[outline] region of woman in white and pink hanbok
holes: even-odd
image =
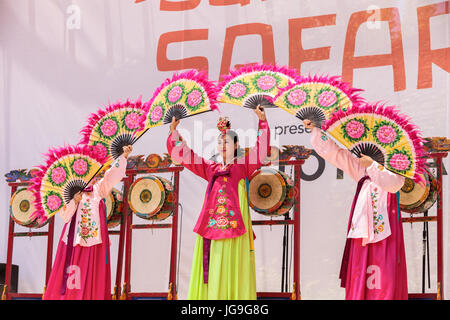
[[[111,300],[111,275],[108,232],[105,203],[105,199],[111,192],[113,187],[122,180],[125,175],[128,155],[132,150],[131,145],[124,148],[124,153],[112,163],[111,168],[106,171],[102,179],[93,180],[83,192],[78,193],[60,213],[65,223],[59,242],[54,263],[44,295],[42,300]]]
[[[340,271],[341,287],[345,287],[345,299],[350,300],[387,300],[408,299],[407,274],[402,224],[398,201],[400,197],[398,193],[404,183],[405,178],[387,170],[367,156],[363,156],[358,159],[349,151],[338,146],[308,120],[304,120],[305,127],[312,129],[311,143],[315,151],[328,162],[341,169],[358,184],[351,208],[348,226],[346,243]]]

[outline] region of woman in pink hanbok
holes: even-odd
[[[305,127],[311,129],[311,143],[315,151],[327,161],[342,170],[358,183],[351,209],[348,226],[346,243],[340,271],[341,287],[345,287],[345,299],[350,300],[393,300],[408,299],[407,276],[402,224],[399,206],[399,191],[403,185],[405,178],[388,170],[365,155],[358,159],[349,151],[338,146],[308,120],[304,120]]]
[[[60,239],[54,263],[43,299],[48,300],[106,300],[111,299],[111,279],[109,247],[109,239],[104,198],[108,196],[115,185],[121,181],[125,174],[128,156],[132,150],[132,146],[126,146],[122,155],[113,162],[110,169],[106,171],[102,180],[94,179],[84,191],[77,193],[65,208],[61,212],[61,216],[65,222]]]
[[[270,149],[270,131],[264,110],[259,105],[254,111],[258,118],[258,129],[256,145],[246,156],[238,157],[239,140],[235,132],[222,125],[225,121],[219,121],[218,128],[222,128],[218,141],[217,148],[222,158],[221,162],[207,160],[196,154],[187,145],[177,130],[178,120],[173,119],[171,126],[170,134],[167,139],[167,148],[169,153],[174,161],[181,164],[198,176],[209,182],[204,199],[202,209],[198,217],[194,230],[197,236],[192,264],[191,275],[187,298],[189,300],[256,300],[256,278],[254,248],[253,242],[254,236],[248,202],[248,181],[254,171],[260,168]]]

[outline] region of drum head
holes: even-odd
[[[273,212],[281,206],[286,196],[286,183],[282,175],[276,170],[268,167],[264,167],[254,172],[250,180],[249,187],[249,204],[255,211],[266,214],[269,214]]]
[[[437,200],[438,196],[438,183],[436,179],[432,176],[430,178],[430,191],[428,196],[426,200],[417,208],[417,212],[421,212],[422,213],[428,210],[434,205]]]
[[[105,199],[106,212],[107,216],[107,221],[109,221],[114,212],[115,205],[116,201],[114,194],[111,192]]]
[[[123,200],[122,193],[118,190],[114,188],[113,187],[112,192],[111,192],[114,198],[114,207],[111,216],[108,217],[108,229],[110,229],[114,228],[120,224],[122,220],[122,213],[123,203],[122,198]]]
[[[15,222],[23,226],[33,227],[32,226],[35,220],[30,217],[35,210],[34,202],[35,198],[32,192],[25,188],[16,191],[11,198],[10,203],[10,212],[11,216]]]
[[[158,177],[163,184],[165,189],[165,200],[163,205],[158,213],[151,217],[152,220],[156,220],[161,221],[167,218],[173,214],[175,206],[174,201],[174,189],[172,183],[168,180],[162,177]]]
[[[274,211],[273,215],[279,216],[288,213],[295,203],[295,200],[298,194],[298,192],[297,188],[294,183],[294,182],[288,175],[281,171],[278,172],[284,177],[286,184],[286,195],[285,199],[280,207],[275,211]]]
[[[422,177],[426,182],[426,186],[421,185],[412,181],[413,187],[409,186],[405,180],[405,184],[400,191],[400,209],[405,212],[411,213],[412,214],[425,212],[433,206],[437,199],[437,181],[432,174],[426,172]],[[426,193],[426,197],[420,196],[422,197],[416,196],[419,200],[411,204],[406,204],[402,202],[402,197],[404,197],[403,193],[407,193],[404,191],[408,191],[412,188],[414,189],[418,187],[426,190],[422,193],[424,194]]]
[[[157,177],[153,176],[138,178],[130,187],[129,191],[128,200],[130,207],[138,216],[149,218],[154,215],[160,210],[164,203],[165,197],[165,191],[164,187],[162,183]]]
[[[430,190],[427,198],[418,206],[417,207],[410,210],[405,210],[406,212],[413,213],[422,213],[428,210],[434,205],[437,200],[438,196],[438,182],[432,174],[428,174],[428,175],[430,182]]]
[[[403,186],[400,191],[400,198],[399,200],[401,208],[412,209],[419,206],[422,202],[423,203],[428,196],[430,189],[430,179],[428,174],[420,175],[424,182],[422,183],[415,183],[411,178],[406,178]]]

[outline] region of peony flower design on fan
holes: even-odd
[[[351,107],[360,105],[363,100],[359,95],[360,89],[352,88],[348,83],[341,81],[339,77],[335,76],[310,76],[301,78],[282,89],[273,99],[273,104],[302,120],[309,119],[316,127],[321,128],[323,123],[331,117],[332,113],[339,110],[346,111]]]
[[[348,120],[342,127],[342,133],[344,137],[350,141],[355,142],[367,137],[368,129],[366,122],[362,119],[355,118],[355,119]]]
[[[60,209],[62,208],[63,204],[63,200],[61,196],[57,193],[52,191],[49,191],[44,197],[44,205],[50,212],[51,213],[55,213]]]
[[[195,87],[190,91],[189,91],[186,98],[185,99],[185,104],[190,111],[195,111],[200,108],[201,108],[205,100],[204,94],[199,88]]]
[[[228,103],[254,109],[258,105],[265,107],[274,107],[272,100],[280,91],[291,83],[297,81],[300,77],[297,72],[290,68],[270,65],[255,64],[242,67],[235,70],[230,70],[229,74],[225,76],[218,86],[218,98],[220,102]]]
[[[141,124],[141,121],[142,113],[137,112],[133,111],[127,111],[124,116],[123,115],[122,121],[124,124],[125,129],[129,131],[133,131],[139,128]]]
[[[90,164],[84,159],[82,158],[77,158],[79,159],[74,159],[71,164],[71,167],[76,176],[81,177],[85,177],[86,175],[89,171]]]
[[[393,152],[388,155],[387,162],[388,168],[394,169],[395,170],[399,172],[405,173],[411,169],[412,163],[412,158],[411,156],[406,150],[402,149],[401,150],[395,149]]]
[[[115,117],[111,117],[102,120],[97,129],[98,133],[102,136],[108,139],[110,139],[114,138],[118,131],[119,124],[116,118]]]
[[[402,137],[401,131],[398,127],[387,121],[378,121],[375,125],[372,131],[373,136],[378,143],[384,146],[394,146]]]
[[[275,74],[271,74],[267,72],[257,74],[252,80],[253,84],[254,87],[259,89],[265,92],[268,92],[275,88],[281,81],[281,78]]]
[[[249,84],[245,82],[240,80],[236,80],[236,81],[231,83],[226,87],[224,91],[226,96],[231,99],[238,100],[242,100],[246,95],[249,90]]]
[[[172,104],[174,104],[178,102],[182,97],[185,90],[185,89],[184,85],[176,83],[177,84],[172,85],[166,92],[166,100]]]
[[[108,146],[105,142],[99,141],[95,141],[93,144],[93,148],[94,152],[98,155],[99,158],[107,158],[108,154]]]
[[[310,99],[310,90],[305,87],[299,87],[301,88],[296,88],[289,90],[289,91],[284,97],[284,101],[286,105],[287,108],[297,108],[302,106],[308,103]]]
[[[151,99],[144,104],[143,129],[147,130],[153,127],[169,123],[172,121],[172,117],[179,119],[214,110],[218,110],[216,103],[217,93],[215,86],[207,77],[204,73],[196,70],[191,70],[181,73],[174,73],[172,78],[166,80],[155,90]]]
[[[57,186],[61,186],[66,181],[68,173],[66,167],[63,165],[59,165],[50,170],[52,171],[51,172],[49,176],[49,182],[53,185]]]
[[[317,105],[323,108],[328,109],[332,109],[338,106],[339,105],[340,97],[340,93],[334,90],[329,87],[325,86],[325,87],[318,91],[318,92],[315,97]],[[341,108],[345,111],[346,109],[345,107]]]
[[[165,114],[165,108],[163,104],[155,104],[149,111],[149,115],[148,120],[149,124],[153,126],[156,125],[160,124],[161,121],[162,123],[164,112]]]

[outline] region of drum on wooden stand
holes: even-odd
[[[148,220],[163,220],[173,214],[174,206],[174,190],[172,185],[168,180],[161,177],[153,176],[146,176],[138,179],[130,186],[128,200],[130,207],[135,214],[139,217]]]
[[[122,214],[123,202],[122,193],[113,187],[112,191],[106,199],[105,197],[105,203],[107,214],[107,219],[108,229],[112,229],[116,227],[121,224],[122,218]]]
[[[422,213],[428,210],[433,206],[437,199],[438,190],[437,181],[432,174],[428,172],[420,176],[424,182],[418,183],[414,182],[412,179],[406,178],[403,186],[400,191],[400,195],[399,204],[401,210],[412,214],[417,213]]]
[[[289,212],[292,207],[294,206],[295,202],[295,200],[298,194],[298,190],[294,183],[294,182],[288,175],[281,171],[277,172],[282,175],[286,183],[286,195],[284,200],[281,205],[274,213],[276,216],[283,215]]]
[[[263,167],[252,174],[249,184],[249,203],[253,210],[258,213],[269,216],[279,216],[287,213],[291,209],[295,202],[296,190],[297,190],[291,178],[283,172],[267,167]]]
[[[51,219],[47,219],[45,222],[41,223],[35,218],[31,218],[32,213],[36,210],[34,204],[35,198],[32,192],[25,188],[16,190],[12,196],[10,200],[10,214],[12,218],[16,223],[25,227],[32,228],[40,228],[47,224]]]
[[[165,199],[164,203],[159,212],[152,217],[151,220],[158,220],[160,221],[165,219],[172,215],[174,211],[175,207],[175,203],[174,188],[170,181],[164,178],[160,177],[157,178],[163,183],[165,191]]]

